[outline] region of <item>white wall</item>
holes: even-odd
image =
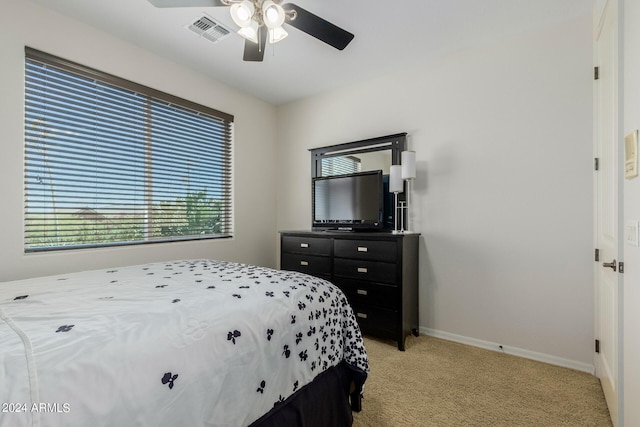
[[[0,7],[0,119],[2,153],[0,157],[0,237],[0,281],[78,270],[172,259],[202,257],[238,261],[274,267],[276,261],[274,237],[275,223],[275,107],[236,91],[118,39],[23,0],[2,0]],[[234,115],[235,119],[234,158],[235,239],[135,246],[123,248],[41,254],[23,254],[23,135],[24,49],[25,45],[95,68]]]
[[[640,426],[640,407],[638,403],[640,399],[640,336],[638,332],[640,328],[640,248],[624,243],[624,260],[625,264],[623,306],[624,325],[623,330],[623,385],[624,395],[623,416],[624,426]],[[640,25],[640,3],[636,0],[624,0],[623,5],[623,46],[624,52],[623,65],[624,73],[623,82],[624,134],[640,128]],[[640,221],[640,177],[630,180],[624,180],[624,221]]]
[[[0,237],[0,281],[77,270],[178,258],[207,257],[275,266],[275,229],[308,229],[310,214],[310,181],[309,148],[408,131],[410,148],[417,150],[419,174],[414,187],[414,228],[422,234],[420,265],[420,323],[422,330],[477,340],[546,355],[579,368],[592,365],[592,334],[591,64],[591,21],[589,17],[445,58],[438,62],[408,69],[399,69],[395,74],[275,109],[265,103],[96,30],[22,0],[3,0],[0,6],[0,126],[2,130],[0,165]],[[25,44],[235,115],[235,239],[229,240],[147,245],[113,249],[25,255],[22,250],[23,65]]]
[[[278,108],[279,164],[278,229],[309,229],[310,210],[310,148],[408,131],[410,148],[417,151],[418,176],[414,186],[414,229],[422,233],[420,260],[420,330],[473,343],[501,344],[514,352],[586,370],[593,370],[592,118],[592,63],[591,16],[546,28],[409,69],[400,68],[393,74]]]

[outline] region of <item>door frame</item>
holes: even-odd
[[[623,16],[623,2],[619,0],[599,0],[595,10],[593,31],[594,43],[594,66],[599,67],[598,47],[596,42],[602,29],[605,15],[611,6],[615,3],[615,58],[617,70],[614,76],[615,82],[615,104],[616,112],[613,123],[617,155],[615,167],[616,183],[614,190],[616,194],[615,201],[617,209],[616,246],[616,259],[620,262],[624,262],[624,241],[623,237],[624,219],[624,180],[623,173],[624,155],[622,134],[624,129],[623,96],[622,28]],[[610,409],[613,425],[617,427],[623,427],[624,402],[623,359],[624,351],[623,334],[623,296],[624,274],[616,274],[617,294],[617,329],[615,333],[617,342],[616,379],[616,407]],[[601,334],[600,327],[600,294],[599,289],[602,270],[602,262],[607,260],[599,259],[594,265],[594,338],[599,339]],[[599,205],[601,197],[599,186],[599,178],[596,171],[593,178],[594,200],[593,212],[594,218],[594,247],[599,249]],[[594,79],[594,99],[593,103],[594,119],[594,140],[593,149],[595,158],[599,157],[598,101],[597,80]],[[600,378],[598,353],[594,353],[595,375]]]

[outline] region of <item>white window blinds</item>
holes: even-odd
[[[31,49],[26,47],[25,113],[25,251],[64,249],[231,236],[233,231],[231,181],[233,116]]]

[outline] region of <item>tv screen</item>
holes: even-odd
[[[360,229],[383,228],[383,178],[381,169],[376,171],[326,177],[317,177],[312,180],[313,208],[313,228]]]

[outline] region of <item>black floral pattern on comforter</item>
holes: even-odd
[[[1,414],[0,426],[90,426],[137,425],[170,426],[241,426],[249,424],[307,384],[323,371],[344,361],[357,370],[368,373],[368,360],[356,319],[343,293],[329,282],[299,273],[213,260],[186,260],[72,274],[4,283],[0,284],[0,343],[3,364],[0,368],[0,402],[13,402],[28,410]],[[32,411],[34,403],[45,410]]]

